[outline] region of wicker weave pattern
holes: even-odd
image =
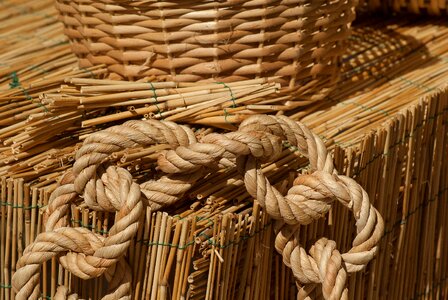
[[[277,1],[273,0],[187,1],[172,0],[163,2],[152,1],[76,0],[57,0],[57,6],[65,27],[65,32],[72,42],[72,48],[80,60],[80,65],[84,67],[99,64],[107,64],[110,71],[127,79],[135,79],[155,75],[157,80],[171,80],[181,82],[191,82],[208,80],[228,82],[262,77],[281,76],[278,80],[283,86],[292,88],[301,86],[301,95],[308,93],[307,100],[321,98],[336,81],[339,68],[339,59],[345,47],[344,43],[350,31],[350,24],[354,17],[354,0],[287,0]]]

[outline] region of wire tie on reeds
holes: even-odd
[[[409,84],[410,85],[418,88],[421,89],[425,90],[426,92],[430,92],[435,91],[435,89],[424,84],[416,82],[401,76],[398,76],[397,78],[404,82]],[[389,79],[387,76],[385,77]]]
[[[97,229],[97,227],[93,225],[83,223],[81,220],[78,220],[70,219],[71,222],[79,225],[80,227],[94,230],[95,232],[103,234],[108,234],[109,232],[110,231],[106,230]]]
[[[157,112],[160,116],[162,120],[164,119],[162,113],[162,112],[159,107],[158,97],[156,91],[156,90],[152,82],[149,82],[149,83],[151,86],[151,90],[153,91],[155,103],[153,104],[156,106],[157,110]]]
[[[11,82],[9,83],[10,89],[12,89],[17,88],[21,90],[24,95],[26,99],[31,101],[33,100],[32,96],[30,96],[27,89],[23,87],[21,83],[20,82],[19,77],[16,71],[15,71],[10,74]],[[39,101],[39,102],[35,103],[38,105],[36,106],[42,107],[45,112],[49,112],[46,106],[44,105]]]
[[[437,58],[445,63],[448,63],[448,57],[444,56],[440,56]]]
[[[146,240],[138,240],[137,243],[142,243],[147,246],[161,246],[173,248],[176,248],[180,250],[183,250],[187,248],[195,243],[194,240],[188,242],[183,245],[177,244],[168,243],[158,242]]]
[[[184,105],[185,108],[188,108],[188,106],[185,99],[184,95],[178,91],[178,84],[176,81],[175,91],[179,96],[180,97],[182,98]]]
[[[330,96],[326,96],[330,99],[331,102],[335,102],[344,106],[348,106],[350,104],[358,107],[365,111],[376,112],[380,112],[385,116],[390,116],[389,112],[385,110],[377,108],[371,107],[366,106],[361,104],[354,101],[341,101]]]
[[[415,127],[410,133],[405,135],[404,137],[393,144],[389,147],[388,151],[375,155],[372,159],[367,162],[365,166],[360,169],[357,173],[354,173],[354,177],[355,176],[359,175],[361,171],[365,170],[368,166],[374,162],[379,158],[383,156],[387,156],[391,154],[392,150],[397,146],[404,143],[415,134],[416,131],[421,128],[425,124],[425,120],[422,120],[424,121],[418,123]],[[427,117],[427,122],[431,122],[436,120],[442,115],[446,112],[448,112],[448,107],[443,110],[442,111],[437,113],[432,116]],[[345,146],[350,147],[355,145],[357,143],[355,142],[352,143]]]
[[[410,85],[426,91],[427,92],[431,92],[437,90],[433,88],[421,83],[418,83],[412,80],[406,78],[402,76],[393,77],[389,76],[385,73],[380,75],[380,76],[373,74],[373,72],[372,71],[367,69],[366,72],[373,77],[378,80],[379,80],[383,77],[387,79],[388,81],[392,82],[396,78]],[[358,67],[353,69],[353,71],[358,69],[358,68],[362,71],[363,70],[359,67]]]
[[[37,70],[41,72],[40,74],[49,74],[49,71],[48,70],[41,67],[37,65],[33,65],[28,69],[31,70]]]
[[[213,226],[214,224],[213,220],[211,218],[205,217],[196,216],[196,221],[207,220],[210,226]]]
[[[10,89],[13,89],[21,86],[18,76],[16,71],[15,71],[10,74],[11,82],[9,83]]]
[[[234,125],[229,121],[228,121],[227,117],[232,115],[226,110],[226,108],[223,109],[224,113],[224,118],[225,122],[231,125]]]
[[[44,207],[47,205],[43,206],[38,205],[32,206],[16,205],[12,204],[14,203],[6,202],[0,202],[0,206],[9,206],[13,208],[21,208],[27,210],[38,208],[39,209]]]
[[[5,289],[10,289],[13,287],[10,285],[0,284],[0,288]]]
[[[233,102],[233,106],[232,104],[231,108],[235,108],[237,107],[236,100],[236,99],[231,88],[225,83],[223,82],[217,82],[217,84],[221,84],[229,90],[232,102]]]
[[[80,70],[91,76],[91,78],[96,78],[95,74],[92,72],[92,70],[85,68],[79,68],[79,70]]]
[[[440,199],[444,192],[448,191],[448,187],[444,187],[446,188],[441,189],[435,196],[430,199],[426,201],[421,202],[416,208],[408,212],[404,217],[393,224],[389,229],[385,230],[383,235],[381,239],[388,235],[388,234],[392,233],[395,228],[400,226],[406,223],[410,217],[422,209],[430,204],[430,203]]]
[[[217,247],[221,249],[224,249],[233,245],[238,245],[243,242],[254,237],[255,236],[259,233],[264,231],[268,229],[271,224],[272,226],[272,222],[268,222],[267,224],[253,233],[248,235],[245,235],[241,236],[239,241],[233,241],[229,242],[226,244],[222,245],[213,241],[213,237],[211,237],[204,232],[201,233],[197,236],[204,236],[209,244],[210,245]]]
[[[418,130],[425,124],[425,120],[427,122],[431,122],[436,120],[442,115],[447,112],[448,112],[448,108],[445,108],[445,109],[437,113],[432,116],[427,117],[427,119],[420,122],[419,122],[411,132],[407,134],[401,139],[394,143],[395,144],[390,145],[389,149],[383,153],[380,153],[375,155],[362,167],[356,172],[352,175],[356,177],[370,165],[375,162],[379,158],[388,156],[392,154],[392,150],[399,145],[403,145],[407,140],[413,136],[416,132]],[[355,142],[348,144],[344,144],[345,149],[346,148],[354,146],[357,142]],[[326,139],[324,136],[320,135],[321,138],[325,140]],[[336,141],[335,144],[337,144]]]
[[[49,111],[45,105],[43,105],[40,101],[36,103],[37,105],[38,106],[42,108],[43,108],[44,111],[48,113]],[[59,116],[56,116],[56,119],[59,119]]]

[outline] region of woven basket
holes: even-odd
[[[446,15],[448,11],[448,1],[444,0],[428,0],[424,1],[410,0],[402,1],[404,0],[360,0],[360,6],[373,11],[393,12],[404,13],[422,14],[437,15]]]
[[[264,77],[274,77],[290,92],[295,89],[306,100],[317,100],[326,95],[338,79],[340,57],[345,48],[345,42],[350,32],[350,25],[354,17],[355,0],[339,0],[327,1],[319,0],[245,1],[241,0],[219,1],[141,1],[107,0],[94,1],[86,0],[57,0],[56,4],[65,27],[65,32],[72,42],[72,50],[78,56],[81,67],[103,64],[107,65],[112,74],[131,80],[149,77],[159,81],[167,80],[179,82],[214,81],[229,82]]]

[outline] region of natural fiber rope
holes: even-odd
[[[199,142],[189,128],[165,121],[130,121],[90,135],[78,151],[72,172],[65,175],[59,187],[52,193],[47,211],[45,232],[40,234],[34,243],[28,246],[18,262],[18,269],[13,278],[13,287],[17,293],[17,299],[37,299],[39,292],[39,265],[57,255],[64,268],[81,278],[85,279],[97,277],[104,273],[111,282],[109,294],[103,299],[118,299],[130,297],[131,275],[123,257],[136,233],[145,202],[155,211],[180,199],[187,190],[211,168],[216,168],[234,161],[244,178],[246,189],[274,219],[279,220],[277,226],[276,250],[282,254],[286,265],[291,267],[300,287],[298,298],[306,299],[316,283],[322,283],[324,299],[347,299],[346,272],[355,272],[363,268],[373,257],[377,250],[377,244],[383,232],[383,222],[381,216],[370,203],[367,193],[352,179],[337,174],[330,155],[322,141],[305,126],[282,116],[253,116],[242,123],[238,131],[224,134],[207,134]],[[357,235],[348,253],[340,254],[335,242],[323,238],[317,241],[308,255],[298,242],[298,225],[310,223],[326,214],[334,200],[338,200],[353,212],[356,221]],[[169,144],[173,149],[162,153],[158,160],[158,168],[167,174],[158,179],[145,182],[138,187],[127,170],[108,164],[108,157],[114,152],[139,145],[149,145],[158,143]],[[260,162],[273,162],[280,152],[285,141],[298,148],[301,153],[309,158],[312,174],[299,176],[285,197],[272,186],[261,171]],[[67,227],[66,217],[70,204],[78,200],[78,195],[82,195],[83,199],[92,210],[117,211],[117,220],[106,239],[86,229]],[[57,293],[63,298],[69,297],[63,289]],[[121,268],[120,272],[111,269]]]

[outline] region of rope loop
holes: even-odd
[[[308,294],[320,283],[324,299],[347,299],[348,292],[346,287],[347,273],[356,272],[364,268],[377,252],[378,244],[384,230],[383,218],[372,205],[366,192],[357,182],[350,178],[337,173],[331,156],[322,140],[307,127],[284,116],[255,115],[242,122],[237,131],[223,134],[212,133],[204,136],[198,141],[190,128],[167,121],[149,120],[127,122],[90,135],[76,154],[76,160],[71,171],[64,175],[59,186],[51,195],[45,218],[45,232],[39,234],[35,241],[27,247],[18,262],[12,285],[17,294],[16,299],[38,299],[40,292],[39,288],[40,265],[56,256],[62,266],[73,274],[83,279],[91,279],[104,274],[109,281],[109,293],[103,299],[131,298],[131,270],[124,257],[137,231],[146,204],[155,212],[180,200],[191,187],[211,170],[235,165],[243,177],[247,192],[257,201],[276,222],[275,248],[283,257],[284,263],[291,268],[299,286],[298,299],[310,299]],[[335,242],[324,238],[318,239],[308,253],[299,243],[298,228],[325,216],[336,200],[351,211],[356,221],[356,236],[349,251],[345,253],[340,253]],[[127,170],[110,164],[109,158],[112,153],[137,146],[149,146],[155,144],[168,144],[170,149],[160,153],[157,161],[158,169],[166,174],[138,185]],[[285,196],[269,183],[262,171],[262,163],[276,161],[285,143],[298,149],[310,162],[310,174],[298,176]],[[116,221],[106,238],[84,228],[68,228],[67,217],[70,206],[82,200],[91,210],[116,212]],[[64,287],[60,287],[55,299],[76,298]]]

